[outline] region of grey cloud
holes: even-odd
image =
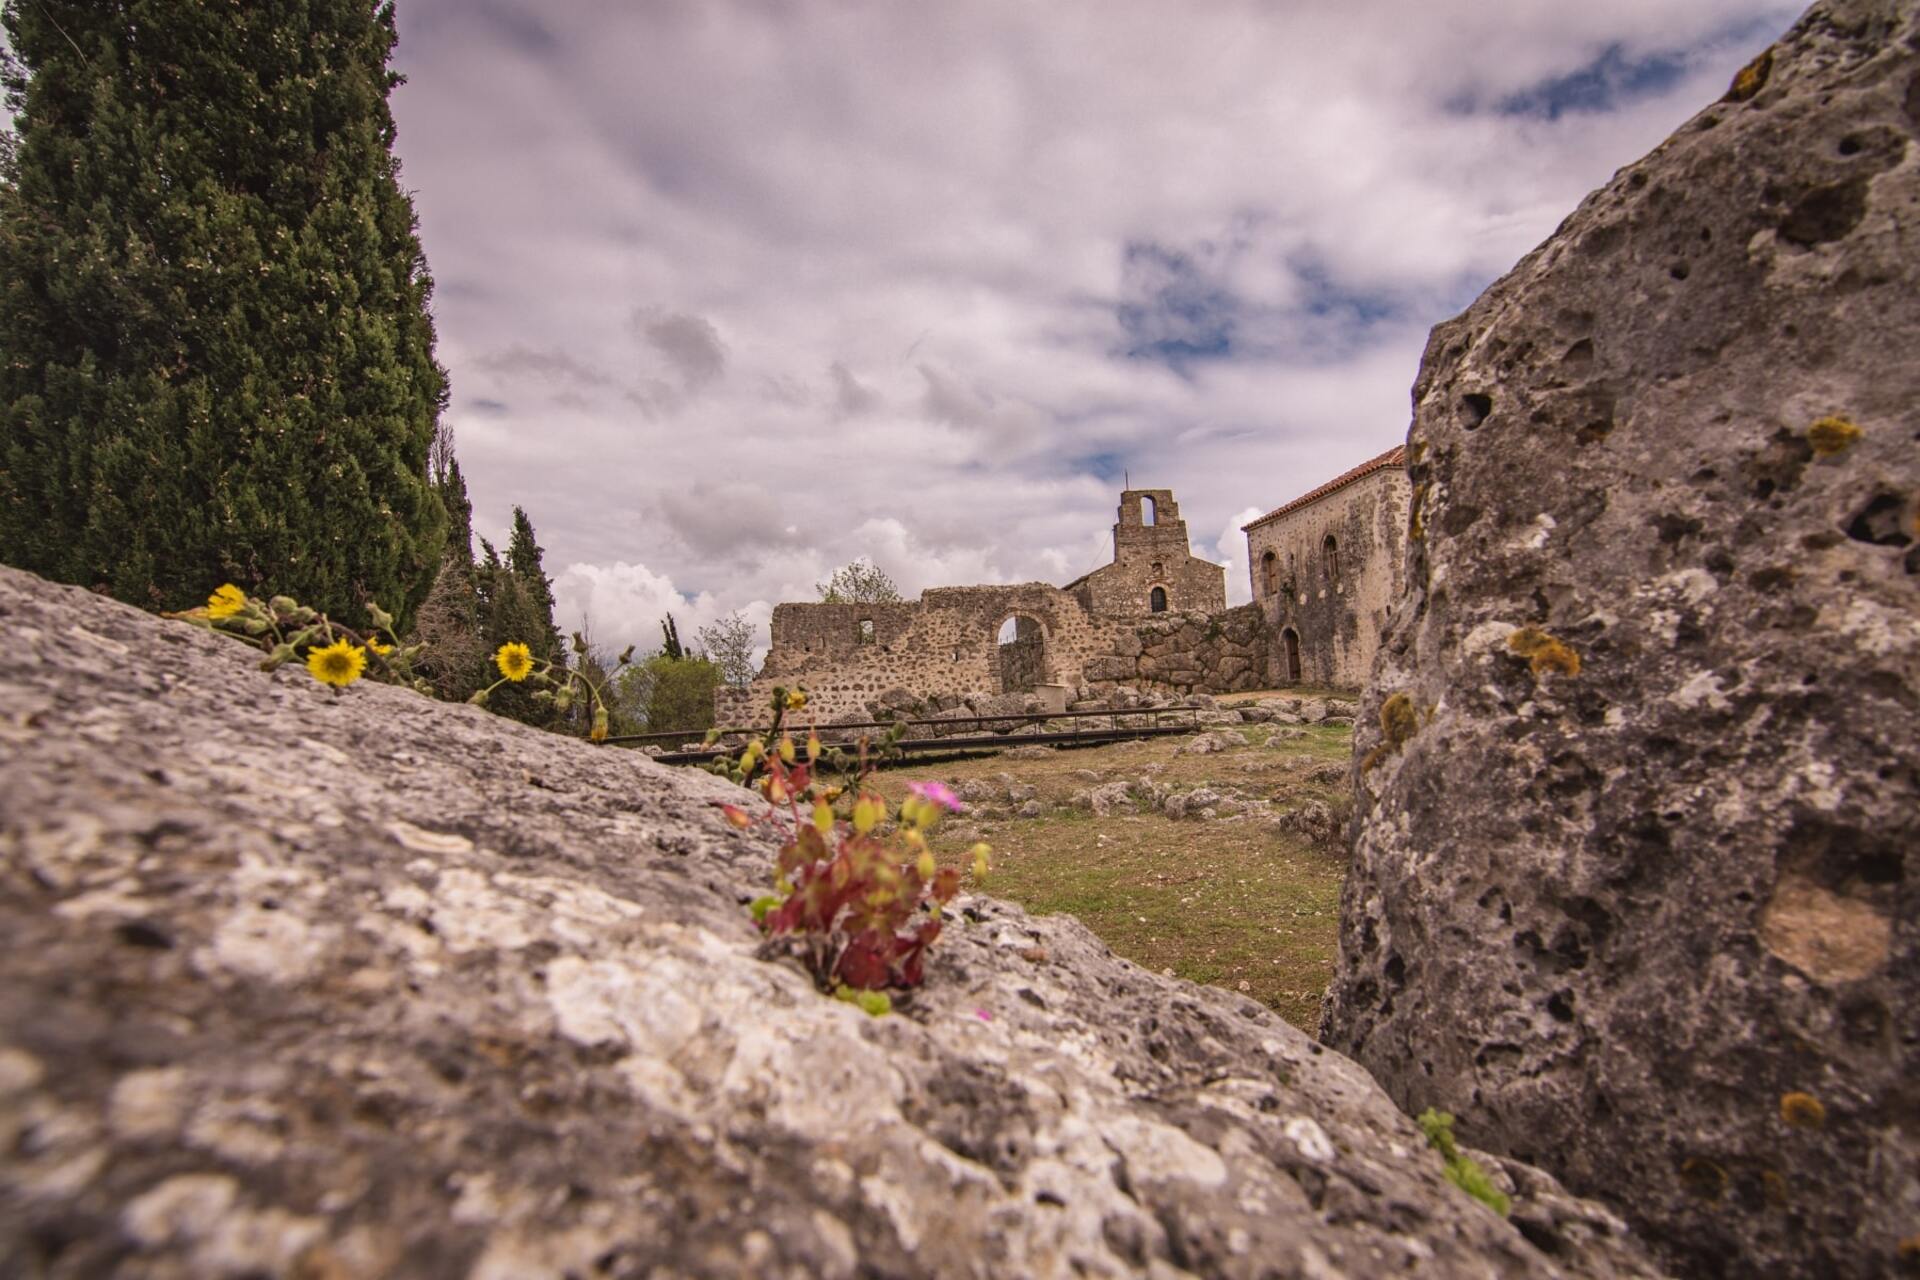
[[[633,323],[647,343],[663,357],[678,375],[683,387],[689,391],[699,390],[720,379],[727,367],[727,350],[712,322],[696,315],[643,309],[635,314]]]
[[[1358,0],[1336,7],[1235,0],[1179,8],[1138,0],[1083,7],[986,0],[943,6],[605,0],[410,0],[400,6],[398,143],[436,279],[435,309],[463,467],[480,513],[527,505],[553,566],[626,564],[605,582],[710,586],[717,608],[801,597],[835,564],[872,552],[904,587],[997,577],[1063,579],[1100,562],[1122,469],[1172,485],[1198,539],[1250,506],[1268,509],[1404,437],[1408,390],[1427,331],[1546,235],[1583,195],[1721,93],[1734,70],[1795,16],[1803,0],[1615,0],[1585,7],[1496,0],[1469,7]],[[1684,74],[1556,119],[1443,109],[1460,100],[1489,104],[1567,79],[1616,45],[1630,62],[1684,50]]]
[[[480,357],[475,363],[478,367],[510,377],[533,377],[551,384],[580,388],[604,387],[613,381],[608,375],[561,351],[534,349],[518,343],[502,350]]]
[[[729,559],[756,549],[791,541],[795,537],[786,531],[798,521],[816,520],[818,512],[796,496],[784,499],[755,484],[697,481],[683,488],[662,493],[658,506],[670,529],[694,552],[703,557]]]
[[[990,405],[978,394],[953,377],[923,364],[916,367],[925,383],[923,406],[928,417],[935,421],[963,427],[978,427],[989,420]]]
[[[836,407],[842,416],[858,416],[872,411],[879,405],[879,398],[873,391],[858,380],[844,363],[836,361],[830,367],[829,372],[834,384]]]

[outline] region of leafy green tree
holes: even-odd
[[[699,644],[706,657],[720,667],[725,684],[735,688],[747,688],[755,676],[755,667],[752,660],[757,631],[740,613],[736,612],[698,631]]]
[[[902,597],[892,579],[870,560],[863,557],[837,569],[826,582],[815,584],[822,603],[875,603],[898,602]]]
[[[646,662],[652,680],[647,703],[646,723],[651,732],[686,728],[696,737],[714,723],[713,694],[722,682],[722,673],[717,665],[700,656],[673,659],[663,654]]]
[[[103,588],[141,606],[192,607],[226,579],[261,594],[283,593],[347,619],[373,598],[406,624],[439,568],[446,519],[428,475],[428,454],[447,393],[428,308],[431,287],[410,201],[397,182],[388,62],[395,40],[393,5],[363,0],[265,0],[242,4],[183,4],[175,0],[5,0],[0,18],[18,62],[4,83],[17,134],[0,176],[0,559],[57,579]]]

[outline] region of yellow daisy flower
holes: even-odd
[[[217,619],[232,616],[242,611],[246,605],[246,595],[236,586],[229,583],[221,586],[208,598],[207,607],[208,616]]]
[[[350,644],[343,638],[330,645],[310,649],[307,658],[308,671],[320,682],[337,687],[346,687],[362,676],[365,667],[366,655],[364,648]]]
[[[377,655],[384,656],[392,652],[393,646],[389,644],[385,644],[374,637],[369,637],[366,647]]]
[[[495,662],[502,675],[509,681],[518,682],[523,680],[532,672],[533,660],[529,647],[525,643],[509,642],[501,646],[495,656]]]

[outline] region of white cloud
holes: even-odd
[[[1226,587],[1229,606],[1249,603],[1252,597],[1247,555],[1247,539],[1241,527],[1264,514],[1263,508],[1247,507],[1231,516],[1214,540],[1212,558],[1226,566]]]
[[[1105,561],[1120,475],[1173,488],[1196,531],[1272,508],[1404,438],[1410,388],[1427,331],[1545,236],[1584,194],[1720,93],[1733,70],[1787,24],[1800,0],[1625,0],[1584,7],[1501,0],[1463,7],[1366,0],[1340,6],[985,1],[933,6],[708,0],[698,5],[415,0],[400,7],[399,146],[435,277],[440,355],[453,377],[452,423],[482,530],[523,504],[595,627],[646,640],[666,607],[695,614],[800,598],[839,564],[869,554],[910,593],[938,584],[1071,578]],[[1502,112],[1501,103],[1586,68],[1617,91],[1607,110]],[[1235,558],[1230,589],[1245,591],[1239,535],[1195,552]]]

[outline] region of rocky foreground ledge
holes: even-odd
[[[743,901],[764,882],[768,846],[720,821],[708,802],[733,792],[714,780],[364,681],[337,698],[293,666],[268,676],[235,642],[0,568],[0,762],[6,781],[0,839],[0,1269],[10,1276],[823,1276],[1643,1276],[1655,1273],[1617,1219],[1520,1163],[1485,1161],[1516,1195],[1506,1220],[1447,1182],[1440,1159],[1362,1069],[1240,996],[1153,975],[1114,957],[1078,923],[979,898],[939,947],[927,989],[905,1011],[879,1020],[817,994],[799,970],[760,959]]]

